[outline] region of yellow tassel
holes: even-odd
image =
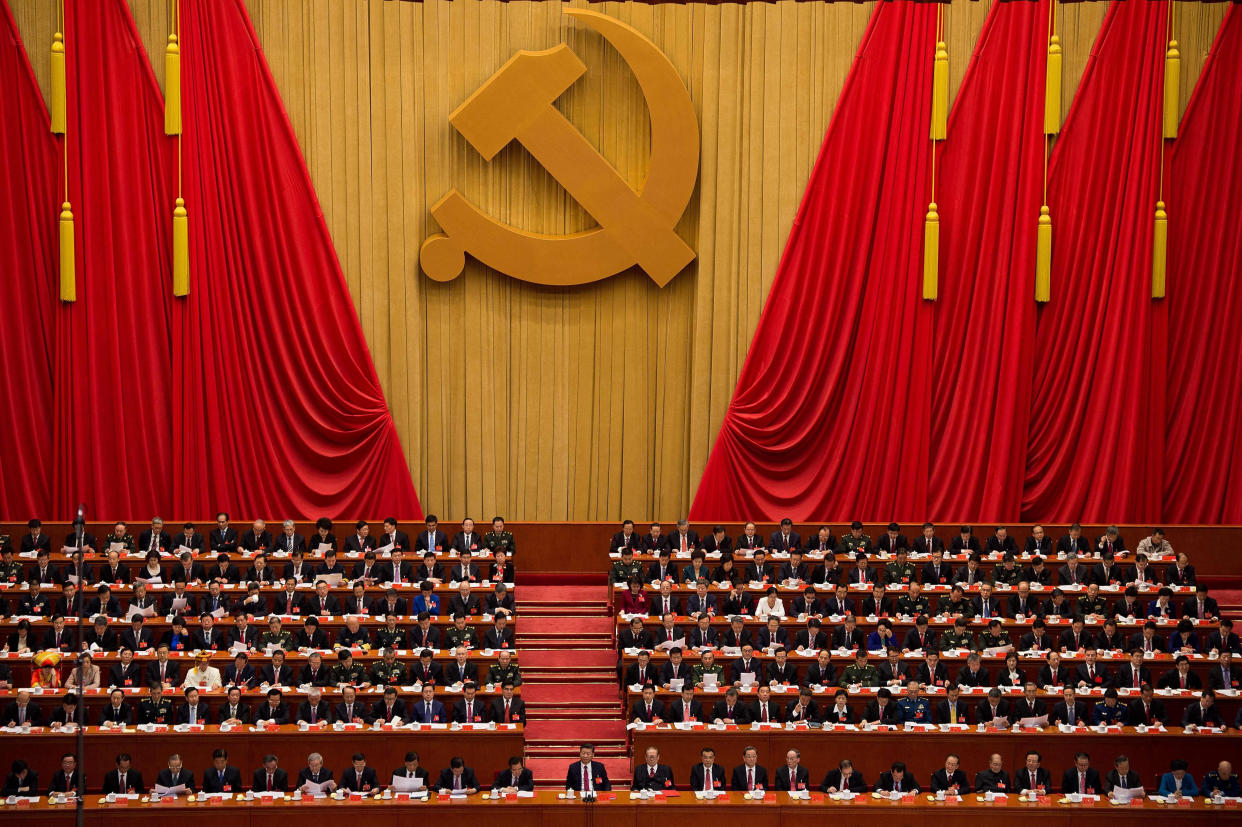
[[[51,133],[65,135],[67,118],[67,100],[66,57],[63,35],[56,31],[51,49],[50,59],[51,81],[51,109],[50,113]]]
[[[171,33],[166,47],[165,62],[165,135],[180,135],[182,131],[181,100],[180,56],[177,34]]]
[[[1044,127],[1044,135],[1058,134],[1061,126],[1062,90],[1062,53],[1059,36],[1054,34],[1050,38],[1047,53]]]
[[[1050,302],[1050,272],[1052,237],[1052,222],[1049,208],[1046,204],[1041,206],[1037,234],[1037,250],[1035,296],[1036,302]]]
[[[1167,255],[1167,215],[1164,201],[1158,201],[1156,205],[1153,242],[1152,299],[1161,299],[1165,297],[1166,289]]]
[[[1168,139],[1173,139],[1177,137],[1180,113],[1179,109],[1180,87],[1180,56],[1177,40],[1170,40],[1166,54],[1164,84],[1163,138]]]
[[[948,64],[949,58],[945,41],[941,41],[937,43],[934,61],[932,111],[930,133],[931,140],[942,140],[946,139],[949,89]]]
[[[173,291],[175,296],[182,297],[187,296],[189,291],[188,230],[188,215],[182,198],[177,197],[173,218]]]
[[[62,205],[62,211],[59,218],[60,274],[60,299],[65,302],[71,302],[76,301],[76,285],[74,220],[70,202],[66,201]]]
[[[930,202],[925,221],[925,236],[923,278],[923,299],[933,301],[938,300],[939,222],[936,202]]]

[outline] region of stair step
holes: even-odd
[[[562,649],[544,649],[533,647],[523,649],[520,654],[523,672],[531,668],[566,669],[577,670],[589,668],[615,669],[618,658],[615,649],[593,649],[576,651],[571,654]]]
[[[517,608],[517,613],[523,618],[591,616],[611,617],[612,613],[609,607],[603,605],[597,608],[575,605],[552,605],[536,606],[522,605]]]

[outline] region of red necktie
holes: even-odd
[[[769,718],[768,717],[768,711],[765,703],[762,707],[762,722],[768,722]]]
[[[1186,687],[1186,678],[1183,673],[1180,677],[1180,688],[1185,689]]]
[[[273,774],[269,772],[267,776],[267,790],[272,791],[274,786],[273,779]]]
[[[505,703],[505,713],[504,718],[506,723],[511,723],[510,710],[510,701],[506,700]]]
[[[748,768],[748,790],[753,791],[755,787],[754,778],[754,768]]]

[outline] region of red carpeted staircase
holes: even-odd
[[[625,725],[621,712],[616,675],[615,623],[609,610],[607,586],[596,585],[524,586],[517,590],[517,613],[520,618],[516,636],[523,678],[522,693],[529,714],[525,732],[527,764],[540,788],[561,788],[568,764],[577,758],[580,744],[587,742],[595,744],[597,760],[604,761],[613,782],[628,778],[629,763]]]

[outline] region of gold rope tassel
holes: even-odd
[[[923,274],[923,292],[921,297],[925,300],[934,301],[938,299],[938,269],[939,247],[939,218],[936,202],[930,202],[925,220],[924,257]]]
[[[1167,255],[1167,224],[1168,220],[1165,202],[1161,200],[1156,203],[1153,240],[1152,299],[1161,299],[1165,297],[1166,289]]]
[[[173,292],[176,297],[188,296],[189,278],[188,233],[188,216],[183,198],[177,197],[173,217]]]
[[[1166,53],[1165,62],[1164,91],[1163,134],[1164,139],[1173,139],[1177,137],[1179,123],[1180,73],[1180,56],[1177,40],[1170,39]]]
[[[936,48],[933,71],[933,91],[930,136],[932,141],[945,140],[947,132],[947,119],[949,92],[949,57],[945,41],[938,41]]]
[[[1050,271],[1052,244],[1052,223],[1049,207],[1045,204],[1041,206],[1037,234],[1037,251],[1035,293],[1035,298],[1037,302],[1045,303],[1050,301]]]
[[[55,32],[50,55],[51,85],[51,100],[50,115],[51,133],[63,135],[66,131],[67,113],[67,99],[66,58],[65,47],[62,32]]]
[[[1050,135],[1059,133],[1061,126],[1062,88],[1062,53],[1059,36],[1053,33],[1049,41],[1047,55],[1044,127],[1044,134]]]
[[[180,135],[182,131],[181,96],[180,53],[177,35],[175,32],[169,34],[165,57],[165,131],[166,135]]]
[[[74,236],[74,219],[70,203],[66,200],[62,205],[59,221],[60,273],[60,299],[65,302],[76,302],[75,243]]]

